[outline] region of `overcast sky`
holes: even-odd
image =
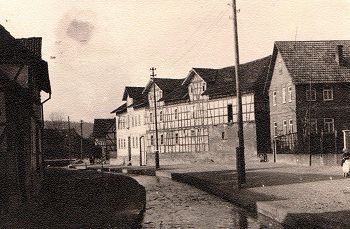
[[[149,68],[155,66],[159,77],[185,78],[192,67],[218,68],[233,65],[234,61],[233,53],[232,10],[229,0],[99,0],[92,1],[79,0],[15,0],[2,2],[0,9],[0,22],[15,38],[36,36],[43,37],[43,57],[49,64],[49,70],[53,94],[51,100],[44,105],[46,118],[52,112],[62,112],[73,120],[93,121],[94,118],[106,118],[115,117],[109,113],[121,104],[122,94],[125,86],[145,86],[149,79]],[[350,39],[350,0],[237,0],[238,10],[238,26],[241,64],[272,54],[273,42],[277,40],[303,40]]]

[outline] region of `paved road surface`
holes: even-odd
[[[231,228],[282,228],[281,225],[262,216],[255,217],[248,213],[235,207],[234,205],[219,198],[185,184],[179,183],[165,177],[143,176],[133,176],[138,182],[146,188],[147,201],[146,210],[143,223],[143,228]]]

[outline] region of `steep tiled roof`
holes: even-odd
[[[164,92],[162,93],[166,92],[165,93],[173,91],[176,88],[182,83],[183,79],[179,79],[163,78],[155,78],[154,81],[159,88]]]
[[[111,112],[112,113],[121,114],[127,111],[127,106],[125,102],[124,104],[123,104]]]
[[[240,86],[242,92],[256,92],[263,89],[263,88],[267,75],[271,58],[271,56],[267,56],[267,57],[243,64],[240,64],[239,68]],[[236,93],[235,84],[236,86],[235,77],[235,66],[225,67],[227,68],[217,69],[206,70],[200,69],[203,71],[197,71],[198,69],[194,70],[197,74],[201,73],[200,77],[204,79],[210,77],[215,79],[215,81],[207,81],[207,90],[202,95],[216,96],[220,96],[233,95]],[[215,70],[217,74],[213,74]],[[210,73],[207,76],[206,73]]]
[[[128,94],[131,98],[136,99],[142,97],[142,93],[144,89],[144,87],[132,87],[129,86],[125,87],[125,90],[123,96],[123,101],[126,101]]]
[[[275,41],[274,56],[277,49],[280,53],[295,84],[310,83],[310,79],[312,83],[327,83],[346,82],[350,82],[350,40],[330,40],[326,41]],[[340,66],[336,61],[336,55],[337,45],[343,45],[343,53],[345,62],[344,66]]]
[[[189,98],[187,85],[181,85],[172,91],[172,92],[165,94],[161,100],[162,101],[166,102],[164,103],[172,102],[187,101]]]
[[[114,127],[115,127],[116,123],[115,124],[115,119],[95,119],[94,122],[93,132],[93,136],[98,138],[100,137],[104,137],[108,134],[110,129]]]
[[[181,88],[182,83],[184,80],[184,78],[180,79],[164,78],[153,78],[147,85],[143,93],[146,95],[150,88],[153,84],[153,82],[162,90],[163,94],[162,93],[163,97],[159,100],[162,101],[168,101],[169,99],[173,99],[183,97],[182,92],[185,91]]]

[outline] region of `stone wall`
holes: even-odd
[[[209,151],[212,151],[226,153],[235,152],[236,148],[239,145],[238,140],[238,128],[236,124],[232,125],[221,125],[213,126],[209,127]],[[257,143],[256,132],[256,126],[255,122],[248,122],[243,124],[244,133],[244,137],[245,153],[246,159],[253,159],[257,157],[257,148],[256,141]]]

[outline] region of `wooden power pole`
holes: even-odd
[[[82,161],[83,157],[83,120],[81,120],[80,125],[81,138],[80,145],[80,158]]]
[[[238,131],[239,145],[236,149],[236,164],[238,183],[238,188],[242,188],[242,184],[246,183],[245,159],[244,152],[244,139],[243,126],[242,103],[240,90],[239,77],[239,51],[238,40],[237,23],[237,19],[236,0],[232,0],[233,18],[233,25],[234,43],[235,65],[236,94],[237,102],[237,115]]]
[[[159,152],[158,135],[157,118],[157,106],[156,95],[156,91],[155,80],[154,80],[156,75],[155,72],[156,68],[152,67],[151,69],[150,67],[151,73],[151,78],[153,81],[153,93],[154,101],[154,105],[155,129],[155,134],[156,144],[155,159],[155,163],[156,169],[159,169]]]

